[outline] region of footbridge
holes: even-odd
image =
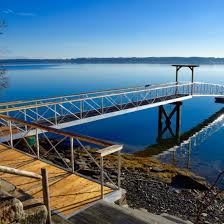
[[[161,136],[168,130],[176,137],[180,136],[181,110],[182,101],[191,99],[193,97],[211,96],[216,97],[224,96],[224,85],[198,82],[194,82],[194,71],[195,65],[174,65],[176,68],[176,82],[160,84],[147,84],[143,86],[139,86],[101,91],[90,92],[47,98],[22,101],[0,103],[0,144],[2,148],[1,155],[1,162],[5,161],[4,165],[9,166],[8,162],[20,162],[14,168],[18,168],[23,165],[30,165],[29,168],[33,173],[33,162],[29,162],[30,158],[34,159],[40,169],[48,164],[65,171],[65,174],[77,175],[76,179],[81,176],[89,180],[88,185],[95,186],[97,192],[92,199],[88,198],[85,199],[86,205],[96,200],[106,197],[109,201],[116,200],[121,197],[120,179],[121,169],[121,155],[122,145],[116,145],[110,142],[74,133],[67,132],[61,129],[68,127],[137,111],[155,107],[159,107],[159,116],[158,129]],[[179,82],[178,77],[178,71],[183,67],[187,67],[191,69],[192,73],[192,78],[191,82]],[[64,197],[63,200],[67,203],[66,206],[71,216],[75,212],[74,205]],[[108,155],[112,160],[112,173],[103,167],[108,161],[103,158]],[[171,128],[171,118],[176,114],[176,130],[174,134]],[[174,105],[174,109],[169,114],[163,107],[168,104]],[[67,189],[67,193],[73,192],[81,183],[78,181],[74,183],[74,189]],[[19,152],[18,156],[27,155],[22,159],[25,161],[16,160],[14,151]],[[166,124],[166,128],[163,128],[163,123],[164,119]],[[82,208],[84,201],[81,201]],[[66,181],[71,182],[70,178]],[[73,197],[70,201],[74,201]]]
[[[176,82],[159,84],[147,84],[143,86],[139,86],[91,92],[81,93],[48,98],[20,101],[0,103],[0,126],[1,124],[0,130],[3,134],[1,136],[0,142],[7,141],[10,139],[10,132],[11,134],[11,138],[16,139],[20,138],[27,130],[27,126],[25,125],[16,126],[14,122],[4,119],[4,116],[21,120],[29,123],[33,123],[52,128],[59,129],[65,128],[89,122],[107,118],[154,107],[159,107],[159,120],[161,120],[164,115],[168,125],[173,115],[177,112],[177,123],[180,122],[180,111],[177,105],[170,115],[167,114],[163,107],[164,105],[171,104],[179,105],[182,101],[191,99],[193,97],[211,96],[216,97],[224,96],[224,85],[200,82],[194,82],[194,69],[197,65],[172,65],[176,67]],[[191,82],[179,82],[179,70],[183,67],[188,67],[192,71]],[[35,130],[28,131],[30,136],[35,135]]]
[[[179,102],[190,99],[193,97],[206,96],[211,96],[215,97],[220,96],[224,96],[224,85],[198,82],[192,83],[169,83],[153,85],[149,85],[127,88],[93,92],[48,98],[26,101],[9,102],[0,104],[0,114],[6,115],[14,118],[21,119],[25,121],[32,122],[59,129],[94,121],[145,109],[156,107],[163,105]]]

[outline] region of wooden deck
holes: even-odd
[[[42,168],[46,168],[48,172],[49,178],[49,184],[50,198],[51,208],[65,216],[69,216],[75,212],[82,208],[88,204],[100,199],[100,184],[81,177],[77,175],[69,173],[65,171],[54,166],[33,158],[15,150],[5,147],[7,146],[0,145],[0,163],[2,166],[6,166],[36,173],[40,174]],[[22,190],[31,195],[42,202],[42,191],[41,182],[30,178],[17,176],[9,174],[0,173],[0,179],[3,179],[17,186],[17,188]],[[112,192],[111,188],[104,187],[104,194]]]

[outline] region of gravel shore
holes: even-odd
[[[169,184],[164,182],[157,178],[153,177],[149,175],[145,175],[139,172],[135,172],[125,171],[122,176],[125,178],[122,181],[122,188],[126,189],[127,193],[127,203],[130,207],[140,209],[138,208],[143,208],[154,214],[168,213],[168,214],[176,216],[186,220],[190,220],[191,222],[196,223],[197,214],[202,204],[202,198],[205,193],[194,189],[180,189],[174,188]],[[224,199],[223,195],[217,197],[214,201],[211,206],[207,207],[201,211],[200,219],[200,223],[204,223],[219,224],[224,223]],[[217,193],[218,189],[216,189],[209,193],[209,198],[211,198]]]

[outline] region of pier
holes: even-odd
[[[52,211],[68,219],[81,210],[101,200],[106,200],[112,202],[122,197],[121,180],[121,151],[123,147],[104,140],[60,130],[72,126],[146,109],[158,107],[158,142],[161,140],[163,135],[167,130],[180,142],[181,112],[182,102],[197,97],[209,96],[214,97],[219,97],[224,96],[224,85],[198,82],[194,82],[194,68],[199,66],[193,65],[172,65],[176,67],[176,82],[157,84],[147,84],[143,86],[139,86],[101,91],[90,92],[47,98],[22,101],[0,103],[0,163],[4,166],[27,171],[35,173],[39,175],[42,168],[46,168],[49,173],[49,196]],[[0,178],[11,182],[21,189],[35,198],[42,200],[41,186],[39,180],[31,181],[26,177],[13,177],[12,174],[0,173]],[[98,169],[99,178],[93,178],[80,173],[76,166],[78,160],[79,164],[84,165],[76,151],[89,158],[89,163]],[[116,178],[112,180],[104,168],[105,157],[114,154],[117,160],[116,174]],[[180,82],[178,71],[183,67],[188,67],[192,70],[191,82]],[[173,106],[172,110],[169,114],[164,106],[169,104]],[[171,127],[171,119],[176,116],[174,132]]]

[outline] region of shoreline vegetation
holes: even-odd
[[[200,217],[200,223],[224,223],[224,194],[218,192],[221,190],[216,187],[212,188],[210,184],[206,182],[204,178],[197,175],[186,169],[176,167],[172,165],[163,163],[151,157],[144,156],[144,157],[133,155],[135,154],[126,154],[122,153],[121,182],[121,187],[126,190],[126,198],[123,202],[123,206],[127,206],[136,209],[144,209],[155,214],[167,213],[171,215],[177,216],[183,219],[192,221],[194,224],[197,217]],[[75,167],[76,173],[80,174],[99,181],[100,179],[100,170],[90,157],[81,149],[83,148],[77,146],[74,150]],[[116,183],[117,179],[117,155],[110,155],[104,158],[104,169],[110,178]],[[63,161],[56,155],[52,152],[48,153],[44,148],[48,148],[48,143],[41,139],[40,144],[40,155],[47,155],[44,158],[60,166],[63,166]],[[61,156],[69,165],[70,161],[70,146],[64,143],[65,144],[59,144],[57,148]],[[99,156],[95,149],[88,145],[87,144],[86,148],[91,155],[99,162]],[[22,151],[30,150],[24,146],[26,146],[26,142],[20,142],[19,147]],[[50,139],[56,143],[60,141],[56,139]],[[35,145],[33,145],[33,149],[35,150]]]
[[[31,59],[27,58],[23,59],[0,59],[0,63],[5,64],[17,64],[48,63],[64,63],[85,64],[190,64],[211,65],[223,65],[224,63],[224,58],[208,57],[113,57],[103,58],[91,57],[89,58],[77,58],[55,59]]]

